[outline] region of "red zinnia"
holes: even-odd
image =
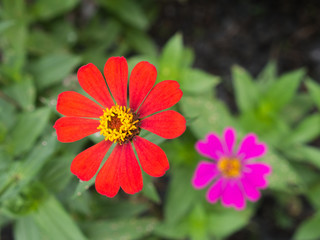
[[[57,120],[54,126],[56,130],[58,140],[62,142],[74,142],[94,133],[98,132],[105,137],[103,141],[85,150],[76,156],[71,165],[71,172],[81,180],[88,181],[96,174],[105,155],[113,143],[117,144],[113,151],[97,175],[95,183],[96,190],[100,193],[109,197],[114,197],[121,187],[126,193],[133,194],[141,190],[143,186],[142,173],[131,144],[134,146],[142,168],[147,174],[156,177],[162,176],[169,168],[168,160],[163,150],[158,146],[138,136],[142,128],[167,139],[179,137],[185,130],[186,124],[185,118],[174,110],[162,111],[176,104],[183,97],[178,82],[170,80],[162,81],[154,86],[157,74],[155,67],[151,64],[144,61],[137,64],[132,71],[130,78],[129,93],[129,109],[127,105],[128,66],[125,57],[112,57],[107,60],[104,69],[105,80],[97,67],[91,63],[81,67],[78,71],[78,81],[82,88],[100,104],[98,104],[77,92],[69,91],[63,92],[58,96],[57,111],[66,116]]]

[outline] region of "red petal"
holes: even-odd
[[[95,185],[97,192],[108,197],[113,197],[118,193],[120,186],[120,180],[119,175],[120,171],[120,163],[121,165],[120,159],[122,154],[122,150],[123,150],[121,145],[116,145],[116,146],[111,154],[99,172],[96,178]]]
[[[120,174],[120,185],[123,190],[127,193],[129,194],[133,194],[138,192],[142,190],[143,184],[143,182],[141,170],[130,143],[129,143],[122,145],[122,154],[120,159],[119,159],[121,167]]]
[[[159,177],[164,175],[165,173],[169,168],[169,163],[165,153],[160,147],[145,139],[138,136],[137,135],[133,141],[139,160],[143,170],[148,174],[154,177]]]
[[[57,137],[57,139],[61,142],[73,142],[81,139],[87,136],[99,131],[97,128],[100,124],[98,120],[82,118],[78,117],[62,117],[56,121],[53,127],[56,129]]]
[[[102,114],[103,116],[103,109],[97,104],[86,97],[76,92],[71,91],[67,91],[60,94],[59,94],[57,102],[57,111],[62,114],[68,116],[90,117],[92,117],[99,118]]]
[[[166,80],[161,82],[154,86],[154,87],[144,101],[138,111],[140,117],[142,118],[158,111],[160,111],[168,108],[171,107],[177,103],[181,98],[183,94],[181,90],[179,89],[180,85],[177,81],[170,80]]]
[[[121,106],[127,106],[127,93],[128,71],[128,67],[126,59],[123,57],[112,57],[107,60],[107,61],[104,68],[104,73],[107,83],[112,94],[117,104]]]
[[[86,65],[81,67],[78,71],[78,79],[79,83],[84,90],[85,91],[103,106],[107,108],[109,108],[114,105],[114,103],[112,99],[108,89],[105,81],[101,73],[97,67],[94,64],[90,63]]]
[[[87,181],[89,180],[96,174],[103,159],[112,144],[112,142],[104,140],[97,144],[96,144],[89,148],[83,151],[75,157],[71,164],[71,172],[77,176],[80,180]]]
[[[184,117],[180,114],[177,112],[172,110],[168,110],[168,111],[161,112],[142,120],[141,123],[140,127],[164,138],[169,139],[175,138],[179,136],[185,131],[186,127],[186,121]]]
[[[129,87],[129,100],[130,108],[134,111],[136,111],[144,99],[155,83],[157,75],[157,72],[155,67],[151,64],[145,61],[141,62],[139,62],[133,69],[131,73]]]

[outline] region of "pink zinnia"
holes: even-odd
[[[193,186],[197,189],[205,188],[209,183],[213,182],[207,193],[207,200],[211,203],[216,203],[220,197],[223,206],[228,207],[234,206],[238,210],[244,209],[246,205],[245,199],[252,201],[257,201],[260,197],[259,189],[263,189],[267,187],[268,183],[265,178],[271,172],[271,168],[268,164],[255,162],[254,159],[261,157],[266,153],[267,149],[266,144],[257,142],[257,135],[248,133],[242,141],[237,152],[234,148],[236,140],[236,134],[235,130],[231,128],[225,129],[223,139],[220,139],[217,135],[212,133],[208,134],[205,141],[198,141],[195,147],[200,154],[213,160],[213,162],[201,161],[198,165],[193,177],[192,182]]]

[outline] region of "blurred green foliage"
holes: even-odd
[[[294,234],[294,238],[303,240],[320,238],[319,226],[320,168],[320,148],[314,143],[320,137],[320,86],[313,80],[307,77],[303,68],[278,76],[275,62],[270,61],[255,79],[244,69],[239,66],[232,67],[233,91],[237,112],[231,111],[227,104],[217,97],[216,86],[223,81],[219,77],[192,67],[195,57],[192,49],[184,46],[182,35],[178,33],[169,40],[161,51],[147,32],[157,14],[157,8],[152,2],[123,0],[112,1],[48,0],[27,1],[23,0],[2,0],[0,4],[0,145],[0,225],[3,233],[12,232],[16,240],[43,239],[59,240],[82,239],[182,239],[190,238],[194,240],[223,239],[243,228],[251,229],[254,236],[259,236],[256,224],[252,219],[263,199],[255,204],[249,203],[246,209],[240,212],[224,208],[218,204],[211,205],[205,201],[205,190],[199,191],[192,188],[190,182],[196,165],[201,158],[194,150],[194,143],[211,131],[221,134],[226,125],[235,127],[240,138],[249,132],[255,132],[269,147],[269,152],[262,160],[272,165],[273,173],[270,177],[270,186],[263,194],[275,199],[277,207],[276,222],[285,229],[293,227],[294,217],[300,214],[305,200],[311,206],[313,215],[301,224]],[[176,108],[186,116],[188,128],[183,136],[175,140],[167,141],[150,133],[142,133],[144,137],[160,145],[166,151],[171,167],[166,177],[154,179],[144,174],[144,187],[141,193],[131,196],[120,194],[113,199],[107,199],[90,188],[94,181],[80,182],[68,171],[72,159],[87,146],[99,141],[97,135],[68,145],[57,142],[52,124],[59,117],[55,109],[57,96],[61,91],[74,90],[81,92],[75,74],[78,67],[91,62],[102,68],[107,58],[114,55],[131,56],[128,60],[130,70],[140,60],[146,60],[157,66],[158,80],[174,79],[180,83],[184,96]],[[293,205],[293,210],[284,210]]]

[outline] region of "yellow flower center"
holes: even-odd
[[[235,158],[234,158],[223,157],[219,159],[218,164],[218,168],[223,175],[224,176],[230,178],[232,178],[240,176],[241,170],[241,163],[239,159]]]
[[[115,143],[117,142],[121,145],[123,143],[132,139],[136,135],[140,133],[139,123],[139,119],[137,118],[136,114],[131,112],[130,107],[128,109],[124,106],[115,105],[110,108],[111,109],[107,108],[103,110],[104,114],[100,118],[100,124],[97,129],[100,129],[100,135],[103,135],[106,141],[111,141]]]

